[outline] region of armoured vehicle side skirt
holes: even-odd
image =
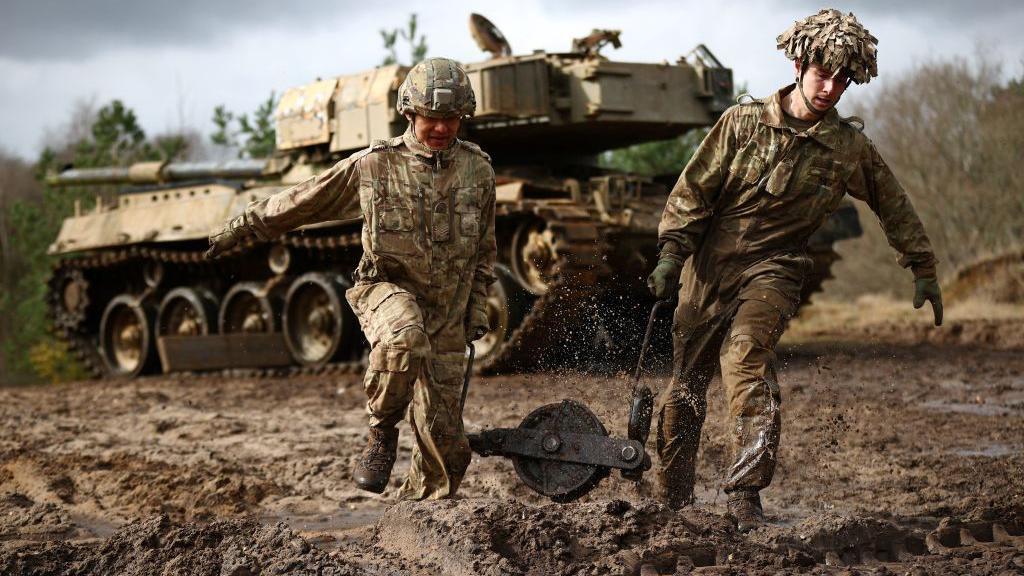
[[[201,336],[162,336],[157,339],[157,347],[164,371],[211,370],[233,368],[282,367],[293,363],[285,343],[283,333],[246,333],[216,334]]]

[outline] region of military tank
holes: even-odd
[[[358,205],[333,221],[302,228],[270,242],[246,244],[213,263],[203,259],[207,236],[248,204],[301,181],[377,140],[404,133],[407,121],[395,111],[396,92],[409,68],[392,64],[352,75],[323,79],[285,91],[276,109],[276,153],[270,158],[198,163],[156,162],[97,169],[69,169],[50,177],[51,184],[70,186],[122,185],[115,202],[103,201],[66,219],[49,253],[61,256],[50,280],[48,296],[54,329],[94,375],[132,377],[151,372],[237,369],[327,371],[360,370],[368,347],[343,296],[361,252]],[[614,62],[601,53],[605,45],[620,46],[619,31],[601,29],[574,41],[568,52],[514,55],[503,35],[484,17],[470,17],[471,34],[491,58],[465,66],[479,101],[475,117],[463,123],[464,138],[477,143],[492,156],[496,177],[497,282],[491,287],[488,304],[493,329],[477,343],[477,365],[484,371],[531,369],[549,362],[576,362],[605,348],[631,349],[623,317],[642,317],[649,298],[643,279],[656,257],[656,228],[670,187],[658,180],[601,168],[597,157],[606,150],[679,136],[692,129],[711,125],[733,101],[732,75],[703,44],[673,63]],[[813,290],[828,273],[834,240],[859,234],[855,211],[838,217],[811,244],[820,268],[807,289]]]

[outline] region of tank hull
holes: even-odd
[[[317,371],[361,370],[367,350],[366,343],[342,294],[362,253],[359,215],[298,230],[271,242],[244,244],[214,263],[203,258],[207,235],[226,219],[244,209],[246,203],[281,190],[283,186],[237,187],[214,183],[150,189],[123,195],[118,209],[69,218],[54,246],[66,252],[50,280],[49,301],[55,328],[95,376],[133,376],[156,371],[240,369]],[[668,193],[661,185],[628,175],[607,173],[584,180],[550,176],[530,181],[509,167],[498,178],[496,216],[499,280],[491,291],[492,334],[485,336],[476,366],[484,372],[507,372],[562,366],[622,368],[633,357],[642,321],[652,301],[643,281],[656,259],[657,223]],[[852,206],[839,212],[808,246],[816,265],[805,287],[804,300],[821,286],[836,255],[832,243],[861,233]],[[332,301],[320,310],[289,295],[309,283],[309,274],[320,275],[333,285],[311,295]],[[104,322],[115,300],[131,301],[134,320],[128,325]],[[204,295],[204,305],[187,299],[174,306],[167,296],[184,292]],[[118,222],[146,222],[148,226],[127,229]],[[331,329],[316,331],[325,316]],[[668,341],[661,338],[663,355]]]

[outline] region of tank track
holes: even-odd
[[[556,274],[545,294],[537,298],[521,322],[495,352],[478,365],[481,371],[487,373],[528,369],[545,366],[541,358],[561,359],[589,344],[590,333],[585,319],[594,312],[601,289],[601,281],[611,273],[605,259],[607,247],[603,239],[601,225],[586,211],[577,207],[541,205],[527,208],[529,213],[542,219],[555,236]]]
[[[205,259],[203,250],[188,251],[139,246],[93,252],[83,256],[63,259],[55,265],[47,287],[46,298],[55,335],[64,342],[71,354],[78,359],[88,374],[94,378],[101,378],[105,373],[104,363],[98,349],[96,335],[85,332],[84,321],[78,325],[58,325],[60,290],[59,281],[67,271],[107,269],[137,261],[159,262],[164,264],[187,265],[206,268],[229,266],[257,244],[250,240],[227,252],[219,262],[213,263]],[[292,366],[284,368],[230,369],[201,373],[208,377],[257,377],[340,374],[360,373],[365,370],[366,362],[364,357],[357,360],[333,362],[317,367]],[[280,239],[285,245],[302,250],[316,251],[323,250],[334,250],[360,246],[361,242],[359,233],[334,236],[310,236],[302,235],[288,236]]]
[[[600,281],[611,272],[605,261],[606,248],[601,227],[587,211],[571,206],[526,205],[517,210],[500,209],[501,215],[514,217],[528,215],[542,219],[554,235],[557,260],[555,277],[546,294],[537,298],[521,322],[491,356],[478,364],[477,369],[487,372],[530,369],[541,366],[541,359],[560,359],[589,345],[588,314],[596,308]],[[97,346],[97,336],[85,330],[84,321],[75,326],[56,322],[60,314],[60,279],[73,271],[81,272],[108,269],[135,261],[192,266],[209,270],[214,267],[229,268],[257,244],[250,240],[230,250],[216,263],[207,262],[201,249],[191,251],[139,246],[93,252],[83,256],[63,259],[55,265],[48,286],[46,296],[55,333],[94,379],[102,377],[106,371]],[[345,374],[360,373],[366,369],[365,356],[357,360],[334,362],[318,367],[299,367],[252,369],[232,369],[203,373],[204,376],[249,377]],[[323,236],[300,234],[283,237],[280,241],[289,247],[314,253],[355,248],[361,245],[360,232]]]
[[[831,270],[833,264],[842,258],[835,249],[833,243],[829,245],[809,247],[806,252],[812,260],[811,271],[805,276],[802,287],[800,299],[802,307],[810,303],[813,295],[823,291],[824,282],[834,277]]]

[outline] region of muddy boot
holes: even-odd
[[[370,427],[367,446],[359,457],[353,472],[353,478],[356,484],[360,489],[380,494],[385,490],[390,477],[391,471],[396,459],[398,434],[398,430],[393,427],[384,428]]]
[[[764,524],[763,512],[758,491],[753,489],[745,489],[730,493],[728,499],[728,512],[735,520],[737,528],[740,532],[745,533],[757,528]]]

